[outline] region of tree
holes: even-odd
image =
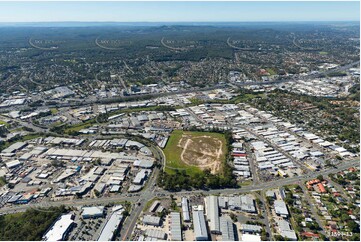
[[[130,215],[128,210],[124,210],[122,213],[123,216],[126,217]]]
[[[348,214],[344,213],[342,215],[341,213],[341,218],[340,218],[342,222],[345,222],[349,220],[350,218],[350,216]]]
[[[237,216],[233,213],[228,214],[230,215],[230,217],[234,223],[238,221],[238,220]]]
[[[350,230],[351,232],[356,233],[360,233],[360,227],[355,221],[351,220],[348,222],[347,221],[347,226]]]

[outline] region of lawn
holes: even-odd
[[[10,125],[6,122],[2,120],[0,120],[0,125],[4,125],[8,128]]]
[[[223,153],[220,158],[220,162],[224,162],[226,151],[226,141],[224,135],[219,133],[203,132],[191,132],[179,130],[172,131],[172,133],[168,141],[166,146],[163,150],[166,158],[166,164],[165,171],[169,173],[175,173],[174,169],[185,170],[189,175],[193,175],[202,172],[202,170],[199,166],[195,165],[191,165],[186,163],[182,160],[181,155],[183,151],[182,147],[179,146],[180,141],[185,134],[190,139],[202,139],[203,136],[206,136],[210,138],[214,138],[220,141],[222,145],[222,151]],[[190,147],[188,152],[188,147],[185,152],[184,152],[186,157],[190,153],[194,153],[193,149],[197,150],[198,144],[201,145],[201,143],[194,143],[191,148]],[[202,156],[204,154],[198,154]]]
[[[56,108],[51,108],[50,110],[52,115],[53,114],[54,115],[58,113],[58,110]]]
[[[272,75],[276,75],[277,74],[275,70],[271,68],[268,68],[266,69],[268,73],[272,76]]]

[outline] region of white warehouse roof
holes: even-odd
[[[47,241],[57,241],[64,240],[64,238],[67,232],[73,223],[74,222],[72,214],[67,214],[63,215],[56,221],[52,227],[43,237],[44,240]]]

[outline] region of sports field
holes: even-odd
[[[222,162],[225,160],[226,152],[226,141],[224,135],[219,133],[201,132],[191,132],[179,130],[174,130],[171,135],[164,150],[164,153],[166,157],[166,166],[165,168],[166,172],[171,173],[176,169],[180,170],[184,170],[189,174],[193,174],[209,168],[214,175],[219,172],[222,166]]]

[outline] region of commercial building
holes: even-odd
[[[240,197],[241,201],[241,210],[247,212],[252,213],[256,213],[256,208],[254,204],[254,199],[249,196],[245,195]]]
[[[287,221],[283,220],[278,220],[280,221],[277,221],[280,233],[281,236],[290,240],[296,241],[297,239],[296,233],[290,228],[290,224]]]
[[[182,229],[181,222],[180,213],[176,212],[172,212],[170,215],[170,230],[171,240],[174,241],[182,241]]]
[[[83,210],[82,214],[82,218],[85,219],[92,218],[96,218],[103,217],[104,215],[104,206],[100,206],[98,207],[92,206],[94,207],[83,207],[82,210]]]
[[[114,212],[109,219],[103,229],[98,239],[98,241],[112,241],[115,233],[118,229],[123,219],[123,215],[122,214],[123,210],[119,210],[119,211]]]
[[[73,215],[71,214],[64,214],[57,220],[45,234],[43,237],[43,240],[48,241],[58,241],[62,240],[62,241],[66,240],[66,238],[69,232],[74,224]]]
[[[275,200],[274,202],[274,206],[276,214],[279,216],[281,216],[287,218],[289,215],[287,207],[284,201],[282,200]]]
[[[204,214],[202,210],[197,210],[199,211],[193,211],[193,220],[194,228],[195,240],[198,241],[205,241],[209,240],[208,237],[207,229],[205,219]]]

